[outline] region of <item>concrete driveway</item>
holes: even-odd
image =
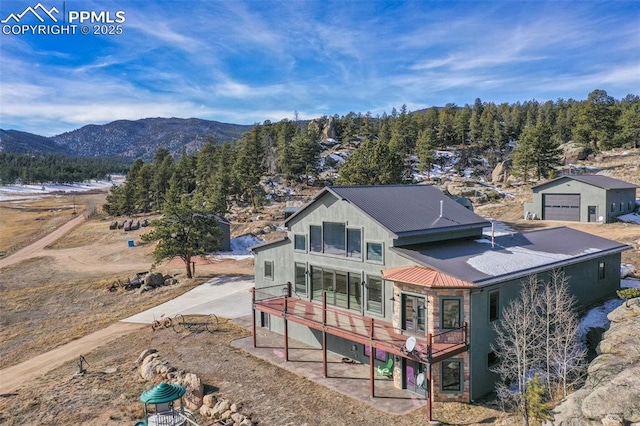
[[[121,321],[126,322],[151,324],[154,320],[163,317],[172,317],[178,314],[198,314],[207,315],[212,313],[218,316],[230,319],[235,319],[252,315],[252,301],[250,289],[254,287],[254,280],[243,276],[232,276],[215,278],[174,299]]]

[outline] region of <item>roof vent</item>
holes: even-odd
[[[440,213],[439,218],[442,218],[443,216],[443,200],[440,200]]]

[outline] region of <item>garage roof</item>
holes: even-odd
[[[638,187],[637,185],[617,179],[601,175],[570,175],[566,176],[563,176],[541,184],[532,187],[533,190],[540,189],[550,186],[561,180],[571,179],[607,190],[614,189],[634,189]]]

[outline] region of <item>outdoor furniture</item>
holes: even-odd
[[[392,357],[390,357],[385,364],[377,366],[377,374],[381,376],[389,377],[392,376],[393,372],[393,366],[394,362]]]

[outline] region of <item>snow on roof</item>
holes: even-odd
[[[531,250],[521,247],[512,247],[497,251],[488,251],[468,259],[467,263],[480,272],[493,276],[498,276],[545,265],[572,258],[576,256],[559,253],[551,253]],[[577,255],[599,252],[601,250],[594,248],[590,248]],[[491,240],[482,239],[475,241],[479,243],[487,243],[491,244]]]

